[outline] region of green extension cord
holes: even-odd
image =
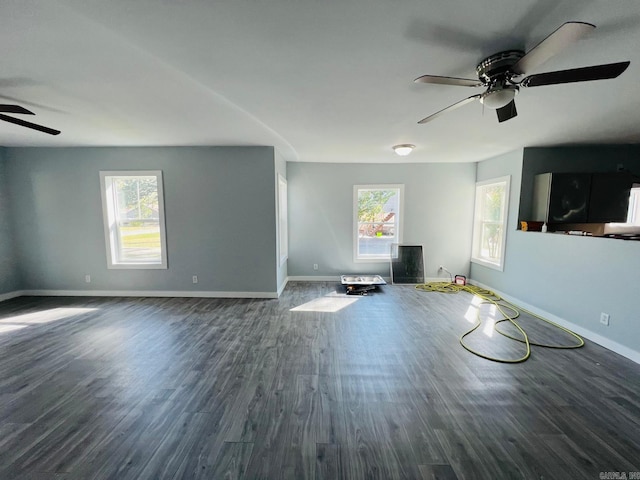
[[[473,354],[485,359],[497,362],[514,364],[526,361],[531,356],[531,346],[558,349],[574,349],[584,346],[584,341],[579,335],[560,325],[524,309],[520,309],[503,299],[492,291],[472,285],[460,285],[448,282],[431,282],[429,283],[416,285],[416,289],[431,292],[454,294],[465,291],[479,297],[482,301],[477,309],[475,326],[461,336],[459,341],[463,348]],[[504,359],[492,357],[477,351],[465,344],[464,339],[482,325],[479,307],[483,304],[493,304],[504,318],[495,322],[495,331],[506,337],[526,345],[526,352],[522,357],[515,359]],[[520,315],[521,311],[553,326],[576,338],[579,344],[574,345],[553,345],[531,342],[525,330],[515,321]],[[509,321],[521,334],[522,338],[515,337],[497,328],[498,323]],[[509,315],[505,310],[510,311]]]

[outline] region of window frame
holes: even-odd
[[[621,225],[632,226],[640,226],[640,186],[633,186],[630,190],[628,211],[626,221]]]
[[[625,222],[609,222],[605,225],[608,226],[617,228],[622,227],[635,227],[640,226],[640,186],[637,187],[633,186],[630,189],[628,210]]]
[[[404,184],[360,184],[353,186],[353,257],[354,263],[376,263],[389,262],[391,259],[391,247],[388,254],[372,256],[373,255],[363,256],[359,255],[359,229],[358,206],[358,194],[360,190],[383,190],[398,189],[398,211],[395,216],[395,225],[396,237],[392,243],[402,244],[404,223],[403,219],[404,199]]]
[[[161,170],[120,171],[100,171],[100,184],[102,203],[102,208],[107,264],[108,269],[168,269],[164,203],[163,175]],[[118,250],[119,238],[114,227],[116,222],[114,201],[112,196],[107,195],[107,191],[111,186],[114,178],[148,177],[156,176],[158,200],[158,210],[160,237],[160,262],[123,262],[118,259]]]
[[[510,182],[511,176],[507,175],[478,182],[476,182],[474,207],[474,216],[472,238],[472,243],[471,262],[493,269],[500,271],[504,271],[504,262],[506,250],[506,243],[510,196]],[[502,227],[500,242],[501,248],[499,260],[495,262],[479,256],[481,236],[481,224],[485,222],[480,217],[482,210],[482,205],[477,204],[481,196],[481,192],[487,187],[504,184],[504,200],[501,206],[501,221],[498,222]]]

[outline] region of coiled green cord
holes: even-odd
[[[526,352],[522,357],[514,359],[505,359],[493,357],[471,348],[465,343],[464,339],[482,325],[482,321],[479,307],[476,313],[476,324],[468,331],[461,335],[459,341],[462,346],[471,353],[487,360],[504,363],[520,363],[525,361],[531,356],[531,345],[540,347],[558,349],[574,349],[584,346],[584,341],[580,336],[568,329],[556,323],[527,310],[523,309],[518,310],[516,306],[508,302],[492,291],[472,285],[460,285],[448,282],[432,282],[416,285],[416,289],[431,292],[454,294],[465,291],[479,297],[482,301],[479,305],[486,304],[494,305],[504,318],[495,321],[495,331],[508,338],[525,344]],[[516,321],[522,311],[561,330],[577,339],[578,343],[574,345],[554,345],[531,342],[526,332]],[[515,337],[497,328],[498,323],[509,321],[521,334],[522,338]],[[508,314],[505,310],[511,311]]]

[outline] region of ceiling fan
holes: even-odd
[[[521,78],[535,68],[594,29],[595,25],[583,22],[567,22],[560,27],[527,53],[520,50],[508,50],[491,55],[480,62],[475,69],[479,80],[472,79],[429,75],[424,75],[413,80],[417,83],[423,83],[486,88],[483,93],[473,95],[449,106],[419,121],[419,125],[426,123],[444,114],[477,100],[487,107],[496,110],[499,123],[517,116],[514,98],[521,87],[530,87],[615,78],[625,71],[629,65],[630,61],[535,74]]]
[[[3,113],[35,115],[34,113],[27,109],[18,105],[1,104],[0,107],[0,120],[4,121],[43,132],[52,135],[57,135],[62,132],[43,126],[6,115]]]

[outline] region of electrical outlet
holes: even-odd
[[[600,323],[606,326],[609,326],[610,316],[609,314],[602,312],[600,315]]]
[[[85,277],[85,282],[87,283],[91,283],[91,276],[88,274],[86,274]]]
[[[313,268],[314,270],[318,270],[318,264],[313,264]]]
[[[444,269],[444,266],[440,265],[438,269],[438,273],[442,273]]]
[[[193,275],[192,278],[192,282],[193,284],[197,284],[198,282],[198,277],[197,275]]]

